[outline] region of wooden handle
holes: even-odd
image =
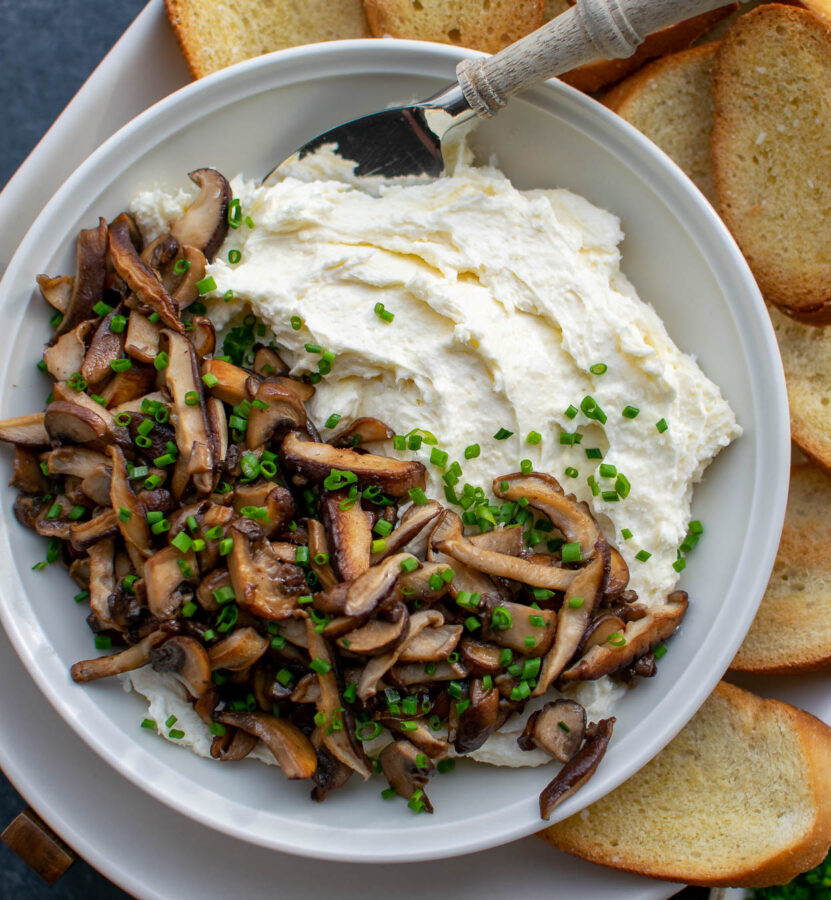
[[[482,118],[490,118],[504,106],[510,96],[530,86],[599,58],[630,57],[648,34],[724,5],[726,0],[577,0],[576,5],[547,24],[491,57],[461,62],[457,68],[459,83],[471,108]]]
[[[27,808],[10,823],[0,835],[0,839],[46,881],[51,885],[61,877],[77,858],[73,851],[47,826],[31,808]]]

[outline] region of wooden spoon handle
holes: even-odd
[[[459,83],[471,108],[482,118],[490,118],[504,106],[510,96],[533,85],[596,59],[626,57],[632,54],[648,34],[724,5],[726,0],[577,0],[576,5],[540,28],[491,57],[462,61],[457,68]]]

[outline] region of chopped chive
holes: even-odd
[[[606,372],[608,367],[605,363],[599,363],[591,365],[589,370],[592,374],[597,375],[601,375]]]
[[[419,566],[418,561],[414,558],[409,558],[401,561],[400,566],[401,570],[405,573],[410,573],[416,570]]]
[[[128,318],[121,315],[116,315],[111,319],[110,326],[110,330],[114,333],[123,333],[128,323]]]
[[[431,464],[441,468],[445,468],[448,461],[448,453],[435,447],[431,449],[430,462]]]
[[[618,502],[620,498],[616,490],[609,490],[605,491],[602,491],[601,494],[602,499],[607,502]]]
[[[674,570],[679,573],[683,571],[686,567],[686,561],[683,557],[679,557],[672,565]]]
[[[574,419],[578,414],[579,410],[573,405],[569,405],[569,406],[564,412],[565,416],[570,419]]]
[[[227,256],[229,263],[236,265],[235,264],[239,263],[242,257],[241,251],[237,249],[233,249],[229,251]]]
[[[464,459],[471,459],[479,457],[481,451],[480,449],[480,445],[478,443],[467,446],[464,451]]]
[[[599,468],[599,473],[601,477],[606,478],[611,478],[617,476],[617,467],[611,464],[602,463]]]
[[[658,432],[662,434],[662,433],[666,432],[668,428],[668,424],[664,418],[661,418],[656,424],[656,428]]]
[[[541,442],[542,438],[541,434],[535,431],[530,431],[526,438],[526,442],[530,445],[537,445]]]
[[[209,388],[215,387],[219,382],[218,377],[214,374],[209,372],[203,375],[202,378],[203,383]]]
[[[378,553],[384,553],[386,550],[386,540],[383,538],[375,540],[371,541],[371,553],[375,554]]]
[[[500,428],[492,437],[496,440],[504,440],[508,438],[515,433],[504,428]]]
[[[197,391],[189,391],[185,393],[184,398],[185,404],[189,406],[198,406],[200,402],[199,395]]]
[[[447,758],[438,761],[436,768],[439,774],[445,774],[451,772],[455,767],[456,763],[455,759]]]
[[[107,304],[102,301],[98,301],[93,307],[93,310],[97,316],[106,316],[113,311],[113,307]]]
[[[148,317],[148,321],[153,324],[157,324],[160,320],[160,316],[158,312],[152,312]]]
[[[702,534],[704,530],[702,523],[698,520],[692,520],[689,524],[689,531],[693,534]]]
[[[319,657],[315,657],[310,664],[310,668],[318,674],[327,674],[331,669],[331,665],[326,661]]]
[[[598,448],[588,448],[585,450],[585,454],[588,459],[602,459],[603,457],[602,451]]]
[[[570,478],[576,478],[579,476],[579,472],[576,468],[572,467],[567,467],[565,471],[566,476]]]
[[[112,640],[110,636],[106,635],[96,635],[94,641],[94,645],[97,650],[107,650],[112,649]]]
[[[141,728],[149,730],[156,730],[156,723],[153,719],[145,718],[140,724]]]
[[[168,733],[168,737],[175,740],[179,740],[185,737],[185,732],[180,729],[171,729]]]
[[[427,503],[428,499],[424,491],[419,488],[408,490],[408,494],[413,502],[414,505],[423,505]]]
[[[653,653],[654,653],[654,658],[657,660],[661,659],[668,652],[667,647],[662,643],[660,643],[655,646]]]
[[[110,368],[115,372],[119,373],[128,371],[132,369],[132,363],[129,359],[121,358],[122,359],[117,359],[110,362]]]
[[[622,416],[629,419],[634,419],[639,415],[640,409],[630,405],[627,405],[622,411]]]
[[[374,309],[376,316],[386,323],[390,323],[395,319],[395,314],[385,309],[384,303],[379,302],[375,304]]]
[[[640,550],[635,556],[636,559],[642,562],[646,562],[650,559],[652,554],[645,550]]]
[[[568,600],[568,608],[574,609],[578,609],[582,607],[585,598],[579,597],[573,597]]]
[[[209,275],[196,283],[196,288],[200,296],[204,295],[216,290],[217,286],[214,277]]]
[[[563,562],[580,562],[583,558],[579,542],[572,542],[563,544],[561,551],[561,557]]]
[[[621,535],[624,540],[628,540],[632,538],[633,534],[631,530],[627,528],[623,528],[621,531]]]
[[[130,521],[132,514],[131,510],[125,507],[121,506],[119,509],[118,516],[119,521],[127,523],[126,522]]]

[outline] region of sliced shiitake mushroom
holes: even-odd
[[[399,602],[389,611],[387,619],[375,618],[358,628],[345,633],[336,640],[337,645],[353,654],[374,656],[384,653],[397,644],[406,637],[409,621],[409,617],[406,607]]]
[[[181,245],[188,245],[199,249],[210,262],[224,240],[228,229],[228,209],[232,199],[231,189],[226,179],[216,170],[209,168],[202,168],[189,173],[189,177],[200,189],[200,193],[180,218],[171,224],[171,233]]]
[[[390,555],[401,550],[414,539],[432,522],[440,515],[443,507],[435,500],[419,505],[413,504],[403,515],[398,526],[384,538],[385,545],[384,550],[372,555],[372,561],[373,565]]]
[[[552,811],[569,796],[579,789],[596,770],[605,753],[611,738],[615,717],[610,717],[588,727],[584,744],[565,764],[557,775],[543,790],[540,795],[540,814],[543,819],[548,820]]]
[[[661,641],[671,636],[679,626],[685,614],[688,604],[686,592],[676,591],[669,595],[666,604],[651,607],[645,617],[628,623],[623,631],[609,637],[602,643],[597,644],[588,649],[584,657],[561,674],[567,680],[593,680],[628,665],[651,650]]]
[[[121,357],[123,352],[124,338],[123,332],[114,332],[111,327],[114,317],[121,314],[123,307],[119,306],[104,317],[93,335],[80,368],[81,377],[91,385],[96,385],[112,374],[111,364]]]
[[[49,445],[50,437],[45,427],[45,413],[35,413],[0,421],[0,440],[21,446],[32,447],[44,447]]]
[[[144,577],[149,611],[159,620],[171,618],[176,615],[184,601],[182,590],[183,584],[194,590],[198,582],[198,566],[195,553],[191,550],[184,554],[175,546],[167,546],[150,556],[144,563]]]
[[[46,349],[43,354],[43,360],[51,376],[59,381],[65,381],[75,374],[81,372],[86,352],[86,338],[93,325],[91,319],[80,323],[75,329],[64,334],[51,346]]]
[[[143,363],[153,363],[159,353],[159,345],[162,326],[152,322],[137,310],[133,310],[129,317],[124,348],[127,355]]]
[[[482,746],[487,739],[501,724],[499,704],[499,692],[492,684],[488,689],[481,678],[475,677],[470,682],[469,704],[460,715],[455,714],[456,705],[451,715],[451,731],[456,732],[451,736],[457,753],[470,753]],[[452,722],[456,719],[454,728]]]
[[[41,468],[39,459],[36,451],[20,446],[16,446],[13,460],[13,474],[10,485],[25,493],[33,493],[44,494],[48,492],[49,484]]]
[[[106,271],[107,241],[107,222],[102,218],[96,228],[81,230],[78,236],[76,248],[76,270],[65,312],[53,335],[53,342],[66,333],[73,330],[82,322],[97,317],[93,307],[103,299],[103,293]]]
[[[435,670],[431,665],[429,671],[424,663],[412,663],[394,666],[389,672],[389,677],[391,681],[400,686],[405,687],[414,685],[463,679],[467,677],[470,673],[469,669],[461,662],[450,663],[446,660],[435,664]]]
[[[68,307],[73,285],[73,276],[59,276],[53,278],[42,274],[35,277],[44,300],[60,313],[65,314]]]
[[[254,399],[259,379],[246,370],[234,365],[226,360],[208,359],[203,362],[203,374],[212,376],[218,380],[210,386],[209,391],[212,396],[231,406],[239,405],[245,401]],[[256,389],[254,395],[249,393],[249,385]]]
[[[528,657],[538,657],[546,654],[554,641],[557,633],[557,613],[552,610],[537,609],[510,601],[501,601],[497,604],[489,606],[489,615],[485,617],[485,622],[482,633],[483,638],[502,647],[506,647]]]
[[[408,740],[399,740],[385,747],[379,758],[383,773],[391,786],[398,795],[409,801],[419,791],[418,798],[427,812],[432,813],[433,807],[423,789],[435,768],[430,759]],[[418,761],[428,764],[419,766]]]
[[[469,542],[479,549],[510,556],[519,556],[523,550],[522,527],[518,525],[510,526],[499,525],[494,529],[477,534],[473,534],[468,537]]]
[[[268,747],[288,779],[304,779],[312,777],[317,767],[317,756],[311,743],[299,728],[286,719],[260,712],[242,713],[224,711],[216,714],[219,722],[242,730],[260,739]]]
[[[559,699],[548,703],[528,717],[524,731],[517,741],[521,750],[528,751],[535,749],[541,749],[565,764],[577,753],[583,740],[586,728],[586,712],[583,706],[575,701],[567,699]]]
[[[152,668],[158,672],[170,674],[183,684],[194,698],[199,698],[213,687],[211,679],[211,667],[207,652],[201,642],[191,637],[178,635],[170,638],[162,643],[153,646],[149,653],[149,660]]]
[[[172,295],[174,303],[180,312],[184,310],[197,300],[199,296],[198,284],[205,276],[207,261],[203,253],[197,248],[190,246],[180,247],[181,251],[180,259],[189,266]]]
[[[304,429],[307,421],[307,415],[305,407],[295,394],[278,382],[265,380],[257,387],[256,399],[260,403],[253,405],[249,415],[245,438],[247,448],[253,449],[267,444],[275,435],[279,438],[289,429]]]
[[[224,669],[232,671],[238,671],[250,667],[262,657],[269,647],[269,640],[257,632],[253,627],[247,626],[236,630],[230,635],[210,647],[208,654],[211,670]]]
[[[395,436],[395,432],[377,418],[367,417],[361,417],[354,420],[330,440],[331,445],[340,448],[353,448],[365,443],[380,442],[390,440]]]
[[[351,472],[356,475],[359,489],[376,484],[384,493],[397,497],[406,495],[409,490],[424,487],[426,480],[426,469],[421,463],[413,461],[402,461],[389,457],[359,453],[353,450],[337,449],[329,445],[304,440],[294,433],[289,433],[282,442],[282,455],[286,463],[313,481],[323,481],[333,469]]]
[[[339,490],[327,494],[321,502],[321,515],[330,537],[331,557],[335,568],[343,581],[353,581],[365,573],[370,567],[370,554],[372,539],[372,524],[371,515],[362,509],[359,503],[349,500],[347,490]]]
[[[443,624],[425,629],[411,640],[406,641],[406,645],[399,656],[399,662],[403,664],[411,662],[436,662],[447,659],[454,651],[461,637],[464,626]]]
[[[117,513],[112,509],[106,509],[86,521],[74,522],[70,527],[70,545],[75,552],[82,552],[100,540],[116,535],[119,531]]]
[[[418,562],[415,557],[405,552],[388,558],[378,565],[370,568],[348,586],[343,611],[347,616],[363,616],[371,614],[393,585],[402,571],[401,564],[406,561]]]

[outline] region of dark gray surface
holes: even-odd
[[[0,107],[4,111],[0,136],[0,188],[4,186],[35,145],[103,57],[143,7],[145,0],[0,0]],[[0,897],[4,900],[111,900],[128,896],[83,862],[75,863],[57,885],[49,887],[4,845],[0,845]],[[0,829],[27,805],[4,777],[0,776]]]

